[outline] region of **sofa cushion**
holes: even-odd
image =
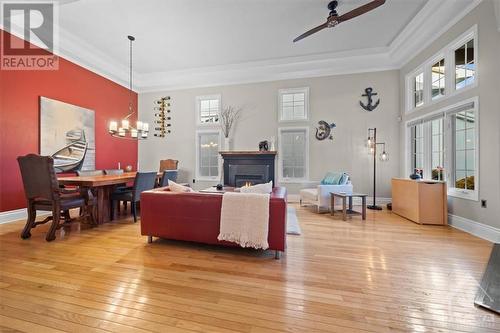
[[[273,183],[271,180],[270,182],[262,184],[252,185],[254,186],[241,187],[240,190],[241,193],[253,193],[268,194],[272,192],[273,187]]]
[[[168,182],[169,186],[168,186],[171,192],[194,192],[192,191],[194,190],[189,187],[182,185],[176,183],[170,180]]]
[[[321,183],[323,185],[337,185],[341,182],[344,175],[344,173],[342,172],[328,172],[322,180]]]
[[[311,188],[313,189],[301,189],[300,192],[300,196],[302,200],[318,201],[318,192],[316,188]]]

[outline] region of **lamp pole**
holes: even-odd
[[[382,210],[382,208],[376,205],[376,170],[377,150],[377,145],[384,145],[383,152],[381,157],[384,161],[387,160],[387,155],[385,149],[385,142],[377,142],[377,128],[368,128],[368,145],[371,150],[372,148],[373,158],[373,204],[366,207],[369,209],[376,210]]]

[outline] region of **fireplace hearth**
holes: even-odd
[[[272,151],[261,152],[253,151],[232,151],[228,152],[220,152],[223,158],[224,185],[226,186],[239,187],[264,183],[271,181],[275,184],[275,162],[276,152]]]

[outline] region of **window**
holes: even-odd
[[[295,88],[293,89],[283,89],[279,90],[279,113],[280,121],[287,121],[308,120],[309,89],[310,88]]]
[[[308,144],[308,128],[302,127],[304,128],[279,128],[279,151],[278,155],[279,159],[279,172],[281,181],[287,181],[308,180],[308,153],[309,149]]]
[[[445,180],[444,175],[444,132],[443,128],[444,124],[444,118],[439,118],[430,121],[430,126],[431,134],[430,132],[431,144],[431,178],[434,180]]]
[[[411,127],[411,161],[412,173],[417,171],[421,172],[423,177],[424,165],[424,152],[423,154],[424,146],[424,142],[423,125],[421,122],[420,124],[416,124]]]
[[[463,111],[453,114],[451,117],[452,139],[454,160],[453,177],[454,187],[458,189],[471,190],[475,190],[475,181],[476,165],[475,160],[476,156],[475,141],[475,126],[476,124],[474,111]]]
[[[432,87],[432,91],[431,95],[433,100],[434,100],[445,95],[445,60],[444,58],[432,65],[431,69]]]
[[[476,97],[438,111],[408,123],[408,166],[411,173],[418,169],[423,170],[422,175],[424,179],[440,180],[447,181],[449,195],[478,201],[478,161],[479,142],[478,123],[478,98]]]
[[[424,74],[423,72],[415,76],[414,81],[413,89],[414,95],[414,107],[418,107],[424,104]]]
[[[474,39],[471,39],[466,43],[457,49],[456,49],[454,53],[455,57],[455,78],[456,90],[461,89],[474,83],[475,77],[475,70],[474,47]]]
[[[474,25],[453,41],[405,76],[405,102],[406,112],[409,113],[418,108],[423,108],[463,92],[469,88],[477,87],[478,81],[478,56],[477,33],[477,25]]]
[[[221,95],[213,95],[211,96],[200,96],[196,97],[196,108],[198,119],[198,124],[214,124],[219,122],[219,118],[221,106]]]
[[[197,179],[206,180],[220,180],[220,169],[219,156],[220,140],[221,136],[218,130],[213,131],[197,131],[196,136],[196,158],[197,170],[196,175]]]

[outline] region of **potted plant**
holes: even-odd
[[[230,137],[231,131],[236,122],[240,118],[241,108],[236,108],[232,106],[226,106],[222,108],[220,116],[220,124],[222,131],[224,135],[224,149],[230,150]]]

